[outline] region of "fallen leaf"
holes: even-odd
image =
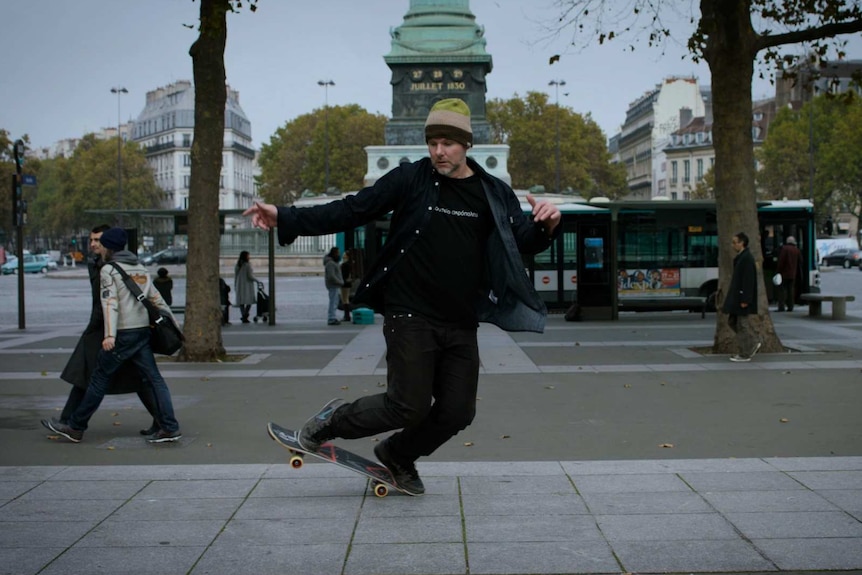
[[[349,386],[341,386],[340,389],[343,390],[348,390],[349,388]]]
[[[786,423],[789,422],[789,419],[787,418],[781,418],[778,420],[782,423]]]
[[[210,381],[210,378],[205,376],[202,376],[200,379],[200,381]]]
[[[107,450],[114,450],[117,448],[114,446],[111,446],[107,447]]]
[[[113,414],[112,412],[112,417],[118,417],[119,415],[119,413],[118,412],[114,412]]]
[[[111,424],[114,426],[122,426],[122,423],[118,421],[115,421]]]
[[[624,388],[630,388],[632,387],[631,384],[624,384]]]
[[[58,435],[49,435],[46,437],[50,440],[54,440],[55,441],[60,439],[60,436]]]
[[[503,435],[502,434],[501,439],[508,439],[512,436],[508,435]]]
[[[463,445],[466,447],[471,447],[475,444],[472,442],[465,442]]]
[[[545,389],[551,390],[555,389],[555,386],[551,385],[547,385],[549,386],[545,386]]]
[[[46,376],[48,375],[47,371],[42,371],[41,374],[42,376]]]
[[[673,448],[674,446],[674,444],[670,443],[663,443],[659,445],[659,447],[664,448]]]
[[[207,443],[206,447],[210,448],[214,445],[211,443]]]

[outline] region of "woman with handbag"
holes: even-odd
[[[100,272],[101,299],[104,316],[104,338],[86,394],[77,409],[71,414],[67,423],[62,423],[55,418],[41,421],[45,427],[76,443],[81,441],[90,419],[100,405],[112,375],[127,361],[134,364],[152,387],[156,403],[159,429],[146,440],[152,443],[173,442],[181,438],[180,428],[174,414],[170,392],[157,366],[151,345],[150,313],[147,306],[135,297],[130,285],[145,296],[158,310],[178,327],[169,307],[154,287],[146,270],[132,253],[124,249],[127,241],[126,232],[121,228],[111,228],[104,232],[101,239],[105,263]]]

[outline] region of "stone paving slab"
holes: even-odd
[[[858,486],[860,458],[835,458],[811,460],[758,459],[508,463],[422,463],[429,494],[416,498],[398,494],[374,498],[363,479],[334,466],[310,464],[297,471],[286,465],[175,465],[0,467],[0,574],[200,574],[273,573],[465,575],[469,574],[696,573],[862,571],[862,487]]]

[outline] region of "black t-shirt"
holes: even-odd
[[[393,270],[386,287],[385,303],[387,311],[395,313],[411,312],[437,323],[474,327],[477,323],[475,306],[483,272],[486,241],[493,225],[490,208],[478,174],[461,180],[439,176],[440,188],[438,204],[434,208],[429,222],[408,252]]]

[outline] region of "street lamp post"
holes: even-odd
[[[123,227],[123,217],[122,212],[123,208],[122,187],[122,147],[121,124],[120,102],[122,94],[127,94],[128,90],[124,87],[117,86],[111,88],[111,93],[117,94],[118,108],[117,137],[118,141],[118,157],[117,166],[118,188],[117,194],[119,226]]]
[[[556,187],[555,191],[557,194],[561,193],[561,173],[560,150],[560,119],[559,96],[559,87],[567,85],[564,79],[554,79],[549,82],[549,86],[554,86],[555,90],[556,107],[555,122],[556,141],[555,156],[556,177],[555,180]]]
[[[329,143],[328,120],[328,88],[335,85],[334,81],[330,80],[319,80],[317,85],[324,87],[325,93],[325,107],[324,111],[325,127],[325,174],[324,193],[328,193],[329,187],[330,168],[329,159]]]

